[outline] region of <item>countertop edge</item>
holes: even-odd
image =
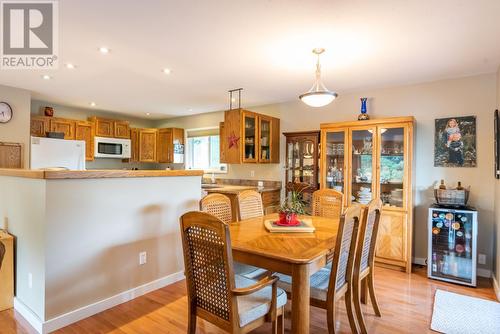
[[[60,180],[63,179],[88,179],[111,178],[130,178],[153,177],[168,177],[191,176],[202,176],[204,171],[180,170],[96,170],[74,171],[66,171],[68,170],[56,171],[30,170],[24,169],[0,169],[0,176],[7,176],[27,178],[38,179]]]

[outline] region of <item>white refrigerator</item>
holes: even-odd
[[[85,141],[57,139],[38,137],[31,137],[31,150],[30,169],[57,168],[62,168],[72,170],[85,170]]]

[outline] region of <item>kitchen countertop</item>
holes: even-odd
[[[245,190],[255,190],[259,192],[260,193],[265,192],[276,191],[282,189],[279,187],[267,187],[259,188],[255,186],[230,185],[225,184],[217,185],[217,187],[213,187],[211,184],[209,188],[203,188],[203,183],[202,185],[202,189],[208,193],[218,193],[237,194]]]
[[[180,170],[86,170],[80,171],[58,170],[58,171],[19,169],[0,169],[0,176],[8,176],[28,178],[39,179],[87,179],[110,178],[127,178],[150,177],[166,177],[189,176],[202,176],[204,171]]]

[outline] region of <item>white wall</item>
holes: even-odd
[[[30,125],[30,92],[26,90],[0,85],[0,102],[6,102],[13,108],[13,119],[8,123],[4,124],[0,124],[0,141],[18,143],[22,143],[24,147],[24,166],[29,167],[29,147]]]
[[[373,118],[404,116],[415,116],[417,122],[414,158],[416,163],[415,177],[414,256],[420,258],[427,258],[427,212],[429,205],[434,202],[432,186],[436,180],[443,179],[450,185],[456,185],[457,181],[471,186],[471,194],[470,203],[479,209],[479,244],[478,251],[487,255],[487,264],[479,267],[491,271],[493,264],[494,189],[492,166],[493,162],[493,113],[496,103],[496,74],[485,74],[476,76],[421,84],[340,94],[339,98],[325,108],[310,108],[299,101],[256,107],[247,107],[250,110],[279,117],[281,121],[281,132],[319,129],[321,123],[356,120],[360,107],[359,97],[369,97],[369,114]],[[476,168],[438,168],[433,166],[434,128],[434,120],[440,117],[477,115],[477,143],[478,159]],[[281,165],[230,165],[227,177],[248,179],[252,169],[256,171],[255,179],[284,180],[283,164],[285,152],[284,147],[284,135],[281,139]],[[223,112],[179,118],[164,121],[161,126],[201,127],[216,126],[223,120]]]

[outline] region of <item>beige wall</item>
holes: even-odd
[[[13,119],[8,123],[4,124],[0,124],[0,141],[22,143],[24,147],[24,166],[29,167],[29,145],[30,123],[30,92],[26,90],[0,85],[0,102],[6,102],[13,108]]]
[[[493,145],[493,134],[492,129],[493,113],[496,103],[496,74],[485,74],[471,77],[398,87],[340,94],[339,98],[325,108],[310,108],[299,101],[256,107],[250,107],[246,109],[276,116],[281,119],[281,132],[319,129],[320,123],[355,120],[359,112],[361,97],[369,97],[369,113],[372,118],[392,117],[413,115],[417,119],[415,149],[415,184],[414,257],[421,259],[427,258],[427,212],[429,205],[434,202],[432,187],[435,181],[443,179],[450,185],[455,185],[458,181],[471,186],[471,194],[470,203],[479,209],[479,239],[478,252],[487,255],[487,264],[478,266],[491,271],[493,263],[494,187],[492,171],[493,161],[492,149]],[[474,168],[438,168],[433,166],[434,120],[441,117],[477,115],[477,146],[478,166]],[[255,170],[255,179],[284,180],[284,136],[281,138],[281,165],[230,165],[227,177],[248,179],[251,170]],[[217,126],[223,119],[223,112],[178,118],[162,122],[162,126],[200,127]]]

